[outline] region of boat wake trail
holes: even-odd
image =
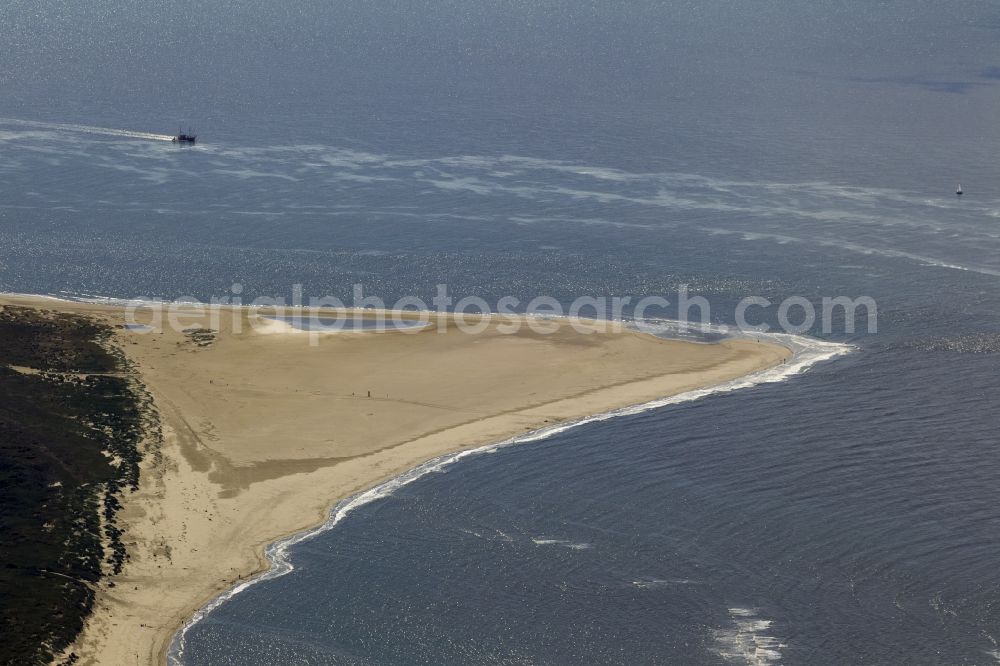
[[[42,130],[47,130],[55,132],[68,132],[147,140],[164,141],[171,141],[173,136],[169,135],[123,129],[107,128],[73,124],[50,123],[10,118],[0,118],[0,124],[12,125]]]

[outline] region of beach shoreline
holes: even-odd
[[[186,632],[231,598],[259,583],[286,575],[294,570],[289,549],[335,528],[350,513],[373,501],[390,496],[393,492],[431,473],[440,471],[468,457],[494,452],[499,449],[543,440],[573,428],[618,417],[634,415],[672,405],[697,400],[709,395],[743,389],[753,385],[781,381],[788,376],[799,373],[818,362],[848,353],[849,347],[836,343],[819,343],[820,351],[806,354],[802,364],[783,377],[769,376],[766,369],[725,384],[717,385],[585,417],[579,420],[554,427],[546,427],[507,439],[442,455],[380,482],[367,489],[337,501],[327,513],[325,520],[307,529],[282,536],[263,547],[265,567],[245,580],[213,597],[196,611],[176,632],[167,648],[165,661],[170,666],[180,666],[183,662]]]
[[[256,333],[251,325],[235,333],[230,316],[206,339],[195,337],[197,313],[191,328],[147,333],[124,328],[123,306],[0,294],[0,303],[89,314],[116,328],[114,344],[131,360],[159,410],[164,443],[144,459],[139,491],[123,497],[122,521],[131,558],[122,574],[101,582],[93,613],[71,651],[85,664],[165,663],[173,636],[212,599],[269,569],[268,546],[328,524],[332,507],[431,461],[550,428],[564,428],[590,417],[726,384],[785,363],[792,356],[788,348],[768,342],[735,339],[707,345],[667,340],[627,329],[585,335],[558,321],[550,337],[526,331],[502,336],[493,320],[479,333],[424,331],[348,332],[324,335],[316,345],[304,344],[303,331]],[[241,307],[235,320],[247,325],[258,312]]]

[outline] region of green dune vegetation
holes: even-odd
[[[9,306],[0,307],[0,564],[0,614],[0,664],[44,664],[60,657],[71,664],[76,656],[61,654],[81,630],[103,576],[120,571],[127,555],[116,520],[122,494],[138,488],[140,456],[148,434],[157,432],[152,404],[124,357],[107,345],[111,330],[107,325],[79,315]]]

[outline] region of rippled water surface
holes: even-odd
[[[1000,103],[999,9],[991,2],[824,3],[630,2],[622,3],[303,2],[292,12],[258,3],[98,3],[87,0],[58,9],[11,4],[0,12],[0,290],[84,297],[291,297],[296,283],[305,295],[351,299],[356,284],[390,304],[405,294],[430,299],[441,282],[458,298],[617,296],[676,295],[681,284],[709,300],[714,322],[732,324],[739,299],[757,294],[775,305],[754,311],[755,321],[775,322],[782,299],[872,296],[878,303],[878,332],[816,322],[809,334],[856,349],[787,379],[581,426],[546,438],[464,458],[344,515],[333,529],[287,548],[294,572],[248,588],[211,612],[185,634],[183,664],[994,663],[1000,660],[1000,513],[995,406],[1000,344],[1000,172],[995,111]],[[186,148],[167,141],[179,122],[195,125],[199,143]]]

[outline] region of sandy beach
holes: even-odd
[[[219,592],[267,567],[263,547],[276,539],[321,523],[334,503],[437,456],[499,440],[533,429],[724,382],[780,363],[791,354],[780,346],[735,339],[711,345],[663,340],[630,330],[581,332],[562,321],[549,322],[555,332],[543,336],[524,327],[515,334],[503,333],[503,320],[488,320],[475,335],[459,330],[453,322],[419,331],[345,332],[314,336],[277,321],[256,328],[262,314],[248,309],[223,311],[216,322],[204,310],[186,309],[182,327],[146,332],[123,329],[123,307],[2,295],[0,302],[88,314],[117,327],[114,342],[133,363],[160,412],[163,440],[145,452],[139,491],[126,496],[120,517],[130,558],[121,574],[102,582],[90,621],[72,649],[84,664],[162,664],[171,638],[189,616]]]

